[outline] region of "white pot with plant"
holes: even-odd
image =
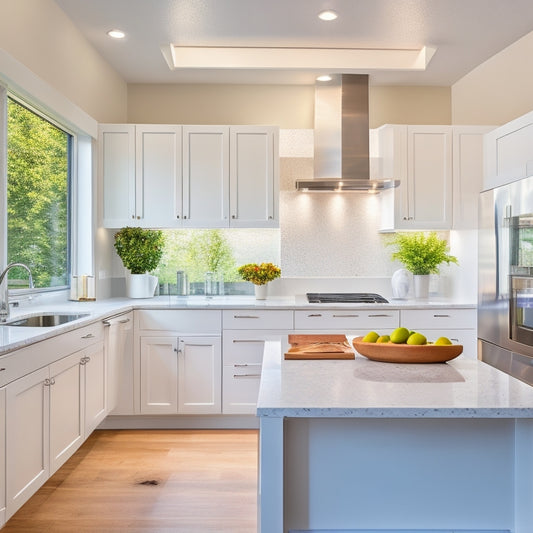
[[[444,263],[448,264],[453,263],[458,264],[457,258],[449,254],[449,249],[447,241],[438,237],[437,233],[433,231],[428,233],[420,232],[414,232],[398,233],[386,244],[395,246],[396,250],[392,255],[392,260],[397,260],[404,264],[405,268],[413,274],[414,280],[415,297],[420,299],[427,298],[429,293],[429,286],[430,274],[438,274],[440,265]]]
[[[253,263],[243,265],[238,268],[238,272],[241,278],[254,284],[255,294],[256,299],[261,300],[265,300],[267,297],[267,284],[271,281],[281,276],[281,269],[272,263],[263,263],[259,264]]]
[[[148,273],[157,268],[163,254],[164,238],[162,231],[135,227],[124,227],[115,234],[115,249],[127,270],[126,281],[126,293],[129,298],[148,298],[153,297],[159,278]]]

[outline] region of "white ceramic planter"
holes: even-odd
[[[128,298],[149,298],[153,297],[158,281],[158,277],[147,274],[132,274],[128,271],[126,275],[126,294]]]
[[[429,294],[430,275],[413,275],[414,281],[415,298],[420,299],[427,299]]]
[[[263,284],[265,285],[254,285],[255,293],[255,298],[258,300],[266,300],[267,298],[268,288],[268,284]]]

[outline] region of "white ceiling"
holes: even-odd
[[[313,84],[318,71],[299,71],[243,69],[238,70],[204,69],[170,70],[160,48],[171,43],[184,46],[265,46],[270,47],[419,48],[423,46],[436,47],[436,52],[424,72],[360,70],[354,65],[351,73],[369,73],[372,85],[432,85],[449,86],[490,57],[533,30],[533,0],[54,0],[108,62],[130,83],[270,83]],[[338,20],[327,23],[319,20],[316,15],[325,8],[335,10],[339,15]],[[111,28],[120,28],[128,34],[125,40],[111,40],[105,33]]]

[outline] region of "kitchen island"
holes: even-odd
[[[266,343],[257,413],[260,418],[259,522],[262,533],[278,533],[290,531],[383,531],[496,532],[531,533],[533,529],[533,388],[481,362],[463,355],[445,364],[414,365],[373,362],[357,354],[354,360],[284,360],[280,343]]]

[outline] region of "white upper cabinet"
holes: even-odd
[[[378,129],[379,135],[379,149],[381,161],[381,177],[400,179],[400,187],[382,192],[382,231],[417,229],[450,229],[452,225],[452,128],[448,126],[423,126],[385,125]]]
[[[229,223],[229,126],[183,126],[183,133],[183,225],[189,227],[227,227]]]
[[[485,168],[483,189],[491,189],[528,176],[533,175],[533,112],[530,112],[491,131],[485,137],[484,151],[485,155]]]
[[[169,125],[114,125],[106,124],[99,127],[99,160],[103,194],[103,227],[119,228],[124,226],[163,227],[172,227],[179,226],[182,213],[181,154],[181,127]]]
[[[181,227],[209,228],[214,227],[277,227],[279,223],[278,209],[279,179],[278,127],[260,126],[184,126],[162,125],[127,125],[101,125],[99,135],[100,174],[102,183],[102,218],[104,227],[116,228],[131,225],[166,228]]]
[[[103,193],[102,210],[103,226],[116,228],[132,224],[136,218],[136,209],[135,200],[136,194],[135,171],[135,127],[131,125],[119,125],[107,124],[99,127],[99,171]]]
[[[230,227],[275,227],[279,226],[278,205],[279,181],[278,148],[279,144],[278,127],[237,126],[230,129]]]
[[[182,131],[180,126],[164,125],[136,125],[136,132],[136,216],[142,226],[149,227],[172,227],[177,226],[182,215],[182,163],[181,159]]]
[[[479,194],[483,188],[483,147],[484,135],[493,128],[489,126],[453,126],[453,229],[476,229],[478,225],[478,204]]]

